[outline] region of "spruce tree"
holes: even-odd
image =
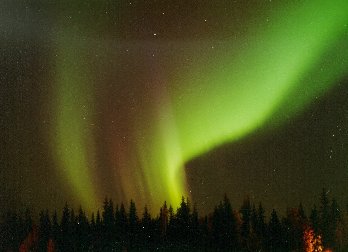
[[[277,210],[273,209],[271,215],[270,221],[268,227],[268,234],[269,236],[268,247],[270,251],[281,251],[282,245],[281,240],[282,242],[281,231],[281,224],[276,211]]]
[[[328,247],[330,242],[330,211],[329,200],[328,195],[327,197],[328,192],[327,190],[323,188],[320,198],[319,220],[319,228],[322,234],[323,243],[324,247]]]
[[[142,247],[145,249],[150,249],[151,240],[153,239],[152,228],[152,221],[151,216],[146,205],[145,204],[144,210],[141,221],[140,222],[140,240],[142,243]]]
[[[240,210],[242,222],[240,232],[242,240],[242,246],[248,248],[249,246],[250,228],[251,209],[251,206],[249,197],[248,196],[245,200],[244,198],[243,204]]]
[[[139,224],[137,213],[136,206],[133,200],[131,200],[130,203],[129,211],[128,226],[128,233],[129,237],[128,238],[130,246],[131,247],[136,247],[137,245],[138,240]]]
[[[48,210],[44,211],[41,211],[39,217],[39,241],[38,248],[39,246],[39,251],[46,251],[47,249],[48,242],[50,238],[51,234],[51,223]]]

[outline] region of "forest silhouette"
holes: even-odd
[[[313,206],[308,216],[301,203],[296,207],[287,209],[285,215],[280,217],[276,209],[272,210],[270,216],[266,216],[266,212],[261,202],[256,205],[246,196],[240,208],[234,208],[226,195],[209,215],[200,216],[195,206],[183,197],[180,206],[175,210],[165,202],[156,216],[152,216],[146,206],[140,211],[132,199],[127,207],[122,203],[116,206],[111,199],[105,198],[102,209],[88,217],[81,207],[76,211],[66,203],[60,215],[55,210],[52,214],[47,210],[41,211],[37,222],[28,208],[20,214],[13,209],[3,216],[3,220],[0,225],[0,251],[157,251],[262,251],[348,251],[348,204],[345,209],[341,209],[334,198],[330,199],[324,188],[319,198],[318,206]]]

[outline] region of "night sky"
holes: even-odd
[[[100,206],[105,196],[112,197],[115,202],[127,202],[132,198],[140,206],[146,205],[156,213],[165,200],[176,207],[184,194],[195,202],[201,212],[211,211],[226,192],[236,207],[247,194],[255,202],[262,201],[267,209],[295,206],[301,201],[310,207],[314,204],[323,187],[342,204],[348,199],[348,5],[345,0],[323,1],[230,1],[111,1],[54,1],[3,1],[0,6],[0,209],[29,207],[36,211],[43,208],[61,209],[66,201],[75,207],[81,204],[88,212]]]

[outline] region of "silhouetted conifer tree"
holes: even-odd
[[[316,205],[314,205],[313,210],[312,208],[310,216],[309,220],[310,218],[310,223],[315,233],[315,234],[319,234],[320,233],[319,226],[319,215]]]
[[[189,244],[191,248],[198,248],[201,242],[199,238],[201,236],[200,229],[198,213],[196,206],[194,205],[190,218],[189,228],[190,226],[189,235]]]
[[[320,198],[319,220],[319,228],[322,234],[322,238],[324,247],[328,247],[330,242],[329,240],[330,234],[329,225],[330,227],[330,209],[328,195],[327,197],[328,192],[324,187],[323,189]]]
[[[130,247],[134,248],[137,247],[138,243],[139,227],[139,222],[137,214],[136,206],[134,201],[132,199],[130,202],[129,212],[128,225],[128,239]]]
[[[238,233],[237,220],[235,215],[234,215],[232,207],[226,194],[223,201],[215,209],[213,214],[212,225],[213,246],[215,245],[220,248],[224,249],[235,250],[239,249],[238,237]]]
[[[169,216],[169,222],[173,217],[174,219],[174,211],[172,206],[170,205],[168,210]]]
[[[97,210],[97,213],[95,218],[95,222],[93,236],[94,237],[93,242],[93,246],[94,250],[99,251],[102,249],[103,243],[103,239],[102,235],[103,231],[103,226],[101,218],[101,215],[99,210]]]
[[[282,229],[281,228],[281,224],[275,209],[273,209],[271,215],[270,221],[268,227],[268,233],[269,237],[268,240],[268,247],[269,251],[282,251],[282,238],[281,233]]]
[[[90,242],[90,246],[89,244],[91,250],[96,250],[97,244],[96,246],[97,240],[96,228],[96,224],[95,215],[93,211],[91,214],[91,218],[89,226],[89,231],[88,238]]]
[[[299,217],[302,221],[307,222],[307,217],[304,210],[302,203],[301,201],[298,208]]]
[[[300,250],[304,248],[303,237],[304,237],[304,233],[306,226],[306,221],[304,218],[304,213],[301,203],[299,207],[300,208],[291,208],[287,209],[287,214],[285,218],[283,219],[282,224],[284,232],[283,231],[284,241],[284,247],[291,251],[296,250]]]
[[[98,209],[96,219],[96,225],[97,227],[101,227],[102,226],[101,215],[100,217],[100,212]]]
[[[96,224],[94,212],[92,212],[91,217],[90,226],[92,230],[94,229]]]
[[[62,240],[60,226],[58,222],[57,211],[54,211],[52,218],[52,228],[51,237],[53,241],[56,245],[55,246],[56,249],[59,249],[59,244],[61,241]]]
[[[42,211],[40,212],[39,225],[39,239],[38,250],[43,252],[47,250],[48,242],[50,238],[51,234],[51,223],[49,215],[48,210],[44,211],[46,212]]]
[[[99,209],[97,212],[96,219],[96,232],[97,240],[100,244],[102,241],[102,236],[101,238],[103,228],[102,226],[102,222],[101,217]]]
[[[177,239],[177,229],[178,231],[177,225],[176,214],[175,216],[174,211],[171,205],[168,210],[169,220],[167,221],[169,221],[167,229],[167,233],[169,242],[173,244],[176,243]]]
[[[150,250],[152,239],[153,241],[152,225],[152,221],[150,213],[148,211],[147,206],[145,206],[142,218],[140,222],[140,236],[141,246],[145,249],[146,249]]]
[[[242,206],[240,210],[241,218],[242,221],[240,229],[241,240],[242,244],[241,245],[248,250],[249,250],[250,244],[249,240],[250,236],[250,227],[251,209],[251,205],[249,197],[245,198],[247,199],[244,199]]]
[[[166,201],[165,201],[163,205],[160,209],[159,219],[160,229],[160,235],[161,243],[163,243],[167,242],[167,237],[169,221],[169,212]]]
[[[103,245],[104,249],[111,248],[115,240],[114,234],[115,232],[115,216],[113,204],[112,200],[110,199],[105,198],[103,205],[102,218],[103,232]]]
[[[330,248],[334,248],[336,243],[337,243],[337,234],[338,234],[341,223],[341,211],[336,199],[332,199],[332,202],[330,206],[329,215],[329,224],[330,222],[329,229],[328,237],[327,239],[328,245]]]
[[[265,247],[266,241],[267,230],[265,218],[265,211],[260,201],[258,208],[257,213],[258,226],[257,224],[257,233],[261,241],[263,249]]]
[[[89,227],[89,223],[86,215],[82,209],[82,208],[80,205],[78,212],[78,214],[76,224],[76,234],[77,246],[77,250],[82,251],[86,251],[89,247],[90,244],[89,239],[89,234],[90,232]]]
[[[200,221],[200,232],[199,243],[201,248],[209,248],[211,245],[211,239],[209,225],[208,220],[208,216],[204,216]]]
[[[60,242],[60,247],[62,251],[72,251],[73,246],[72,235],[71,237],[72,228],[71,219],[71,215],[69,207],[67,203],[66,203],[63,209],[61,223],[61,228],[62,236],[61,234],[62,239]]]
[[[299,237],[299,242],[298,240],[299,248],[303,249],[305,246],[303,236],[304,238],[304,233],[306,229],[308,226],[308,219],[306,215],[303,207],[302,202],[299,205],[298,210],[299,224],[301,228],[301,237]]]
[[[254,203],[251,210],[250,221],[250,229],[251,227],[250,236],[250,250],[253,251],[258,251],[262,250],[262,237],[260,233],[259,235],[259,227],[258,214],[255,206]]]
[[[128,220],[126,211],[123,203],[121,203],[120,208],[116,211],[115,215],[116,231],[116,237],[118,242],[121,247],[126,247],[128,240],[127,242],[128,226]]]
[[[188,246],[189,242],[190,222],[190,212],[191,212],[190,208],[190,204],[187,198],[186,202],[184,197],[183,196],[180,205],[181,206],[177,209],[176,218],[175,223],[176,221],[176,228],[178,232],[177,234],[177,238],[180,243],[184,247]]]
[[[71,208],[70,211],[70,228],[69,233],[71,241],[72,247],[71,247],[73,251],[76,251],[78,246],[76,240],[77,242],[77,222],[75,212],[73,208]]]

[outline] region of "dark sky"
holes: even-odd
[[[75,206],[81,204],[89,210],[95,210],[106,195],[118,202],[133,199],[140,205],[148,204],[155,213],[165,199],[176,206],[182,194],[191,198],[202,212],[211,211],[226,192],[236,207],[247,194],[256,202],[263,201],[266,208],[283,208],[300,203],[311,206],[323,187],[342,204],[347,200],[348,182],[348,63],[346,2],[338,0],[334,3],[311,1],[291,4],[278,1],[135,1],[53,1],[49,4],[43,1],[1,1],[0,10],[0,209],[29,207],[37,211],[42,208],[59,209],[68,201]]]
[[[321,98],[314,100],[308,108],[301,114],[288,120],[285,126],[277,130],[261,130],[238,142],[221,146],[187,163],[186,170],[191,191],[194,199],[199,202],[198,207],[212,209],[216,203],[216,197],[227,192],[232,201],[238,204],[247,196],[255,203],[262,201],[267,207],[269,211],[273,208],[283,211],[288,207],[297,207],[301,201],[305,206],[307,210],[319,202],[319,196],[324,188],[329,196],[338,199],[341,204],[347,202],[348,178],[347,161],[348,121],[348,80],[341,80],[337,87]],[[216,186],[216,181],[219,181],[219,186]]]

